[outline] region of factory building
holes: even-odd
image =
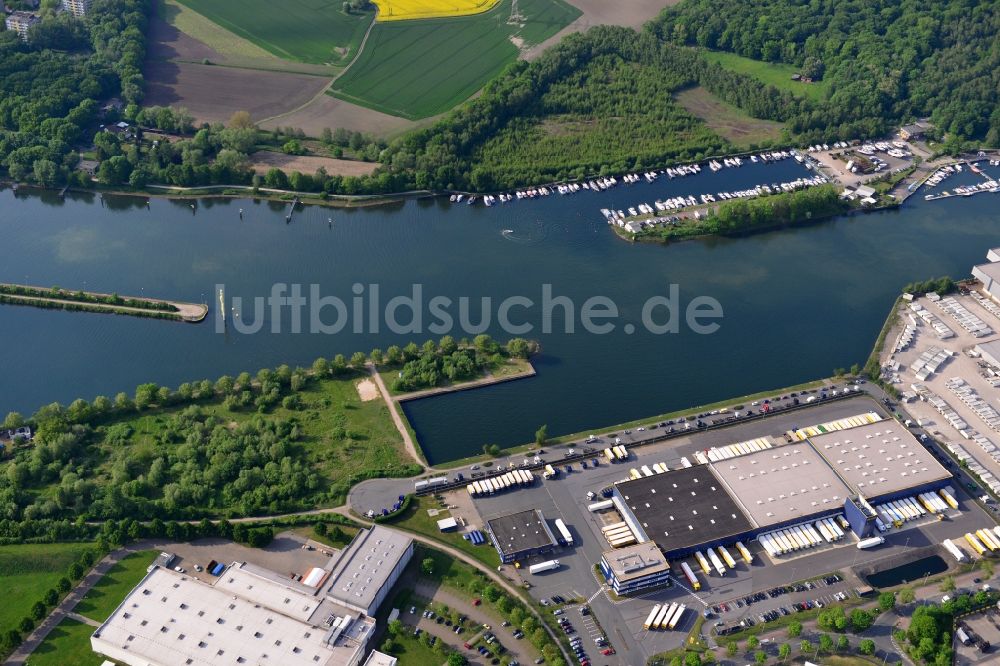
[[[682,558],[697,551],[755,539],[760,534],[843,515],[859,539],[872,535],[877,520],[873,505],[913,496],[947,485],[952,477],[904,426],[894,421],[853,417],[834,424],[825,424],[797,432],[803,440],[691,467],[615,484],[612,499],[639,543],[655,542],[668,559]]]
[[[531,509],[521,512],[500,516],[487,521],[486,529],[503,563],[509,563],[552,552],[558,544],[539,509]]]
[[[606,580],[616,594],[623,595],[635,593],[645,589],[663,586],[669,584],[670,566],[657,544],[652,541],[604,552],[600,562],[600,568]]]
[[[164,552],[143,579],[91,637],[92,650],[129,666],[206,666],[223,663],[287,666],[356,666],[362,662],[376,623],[373,616],[413,554],[413,541],[405,535],[376,525],[371,530],[361,530],[346,548],[332,555],[324,567],[314,567],[301,577],[292,577],[247,562],[234,562],[210,582],[159,565],[174,560],[172,555]]]

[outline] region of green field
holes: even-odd
[[[709,60],[717,63],[730,70],[751,75],[766,84],[772,85],[781,90],[789,91],[797,95],[813,99],[823,99],[829,87],[827,80],[810,83],[803,83],[791,80],[791,76],[799,71],[797,67],[788,64],[772,63],[755,60],[727,52],[711,51],[704,51],[703,55]]]
[[[238,3],[227,0],[177,0],[227,30],[246,39],[280,58],[316,64],[344,65],[350,62],[374,17],[374,12],[347,14],[342,11],[343,2],[325,0],[285,0],[281,3],[264,0],[244,0]]]
[[[41,599],[48,590],[56,587],[58,580],[66,575],[67,570],[91,544],[83,543],[54,543],[4,546],[0,547],[0,579],[2,579],[6,601],[0,605],[0,628],[14,627],[23,617],[28,616],[32,605]]]
[[[49,634],[25,662],[25,666],[97,666],[105,660],[91,650],[90,637],[94,631],[93,627],[65,617]]]
[[[382,23],[376,24],[360,57],[335,83],[330,95],[394,115],[410,119],[425,118],[448,110],[471,96],[518,56],[519,51],[513,40],[523,40],[524,46],[538,43],[553,35],[576,18],[581,12],[561,0],[520,0],[519,9],[526,19],[523,26],[506,24],[510,13],[510,0],[505,0],[492,11],[470,17]]]
[[[75,607],[73,611],[98,622],[106,620],[118,605],[145,575],[147,568],[154,559],[157,553],[149,550],[129,554],[110,569]]]

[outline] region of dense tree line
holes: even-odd
[[[78,19],[65,14],[48,16],[30,29],[27,42],[22,42],[13,31],[0,32],[0,78],[3,82],[3,95],[0,99],[0,163],[16,181],[30,180],[52,187],[65,181],[82,182],[74,170],[79,158],[74,147],[95,124],[98,116],[98,101],[117,95],[126,103],[141,103],[144,83],[141,68],[145,53],[145,35],[149,5],[148,0],[95,0],[85,18]]]
[[[794,225],[838,215],[848,210],[848,204],[839,196],[836,188],[830,184],[796,191],[766,196],[753,199],[743,199],[723,202],[715,211],[709,212],[708,217],[699,220],[687,219],[654,227],[643,233],[648,236],[666,239],[674,239],[705,235],[738,233],[780,225]]]
[[[374,350],[370,356],[377,365],[401,368],[392,384],[393,391],[408,392],[476,378],[491,369],[500,366],[509,358],[526,358],[538,348],[536,344],[520,338],[511,339],[504,348],[488,335],[480,334],[470,343],[466,340],[457,342],[450,336],[444,336],[437,345],[431,340],[419,348],[413,343],[404,348],[392,347],[384,354],[379,350]]]
[[[943,131],[961,138],[984,140],[991,145],[1000,145],[1000,54],[995,47],[1000,28],[1000,7],[994,2],[971,0],[956,3],[950,0],[846,0],[842,2],[802,2],[798,0],[768,0],[734,5],[724,0],[690,0],[666,9],[650,27],[663,41],[728,51],[759,60],[792,64],[819,74],[830,83],[829,99],[810,108],[803,108],[789,118],[792,131],[806,136],[845,138],[882,133],[915,116],[929,115]]]

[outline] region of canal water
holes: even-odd
[[[480,452],[484,444],[512,445],[529,441],[542,423],[555,436],[817,378],[865,359],[899,287],[909,281],[943,275],[964,276],[999,240],[995,194],[909,204],[901,211],[856,216],[745,237],[685,242],[669,246],[624,243],[609,230],[599,211],[675,195],[732,190],[790,180],[808,173],[792,160],[616,188],[604,193],[584,192],[487,208],[431,199],[350,211],[306,207],[286,223],[284,205],[246,200],[201,200],[193,210],[187,201],[108,199],[80,195],[63,201],[49,194],[0,192],[0,281],[217,303],[215,284],[225,284],[227,298],[267,296],[277,282],[321,285],[321,292],[351,302],[353,284],[378,284],[381,304],[421,283],[425,301],[436,295],[472,298],[472,322],[478,322],[479,299],[523,296],[540,304],[544,285],[573,302],[578,326],[567,334],[559,308],[551,332],[540,331],[541,309],[512,309],[513,320],[531,323],[543,349],[534,378],[407,403],[405,409],[432,463]],[[397,335],[385,329],[329,334],[294,333],[288,311],[266,316],[263,332],[217,332],[213,323],[193,325],[124,317],[0,306],[0,411],[31,412],[44,403],[129,391],[146,380],[169,385],[282,364],[309,365],[315,358],[440,337],[435,333]],[[682,326],[680,332],[657,336],[642,327],[642,308],[649,298],[667,293],[676,284],[682,309],[696,296],[716,298],[725,312],[716,334],[699,335]],[[613,332],[599,336],[579,329],[579,309],[595,294],[611,298],[620,312]],[[489,333],[506,340],[494,314]],[[970,175],[962,174],[947,181],[952,188]],[[252,319],[251,307],[243,305],[244,322]]]

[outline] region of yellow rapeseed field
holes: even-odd
[[[501,0],[372,0],[378,7],[377,20],[381,22],[405,20],[464,16],[482,13],[494,7]]]

